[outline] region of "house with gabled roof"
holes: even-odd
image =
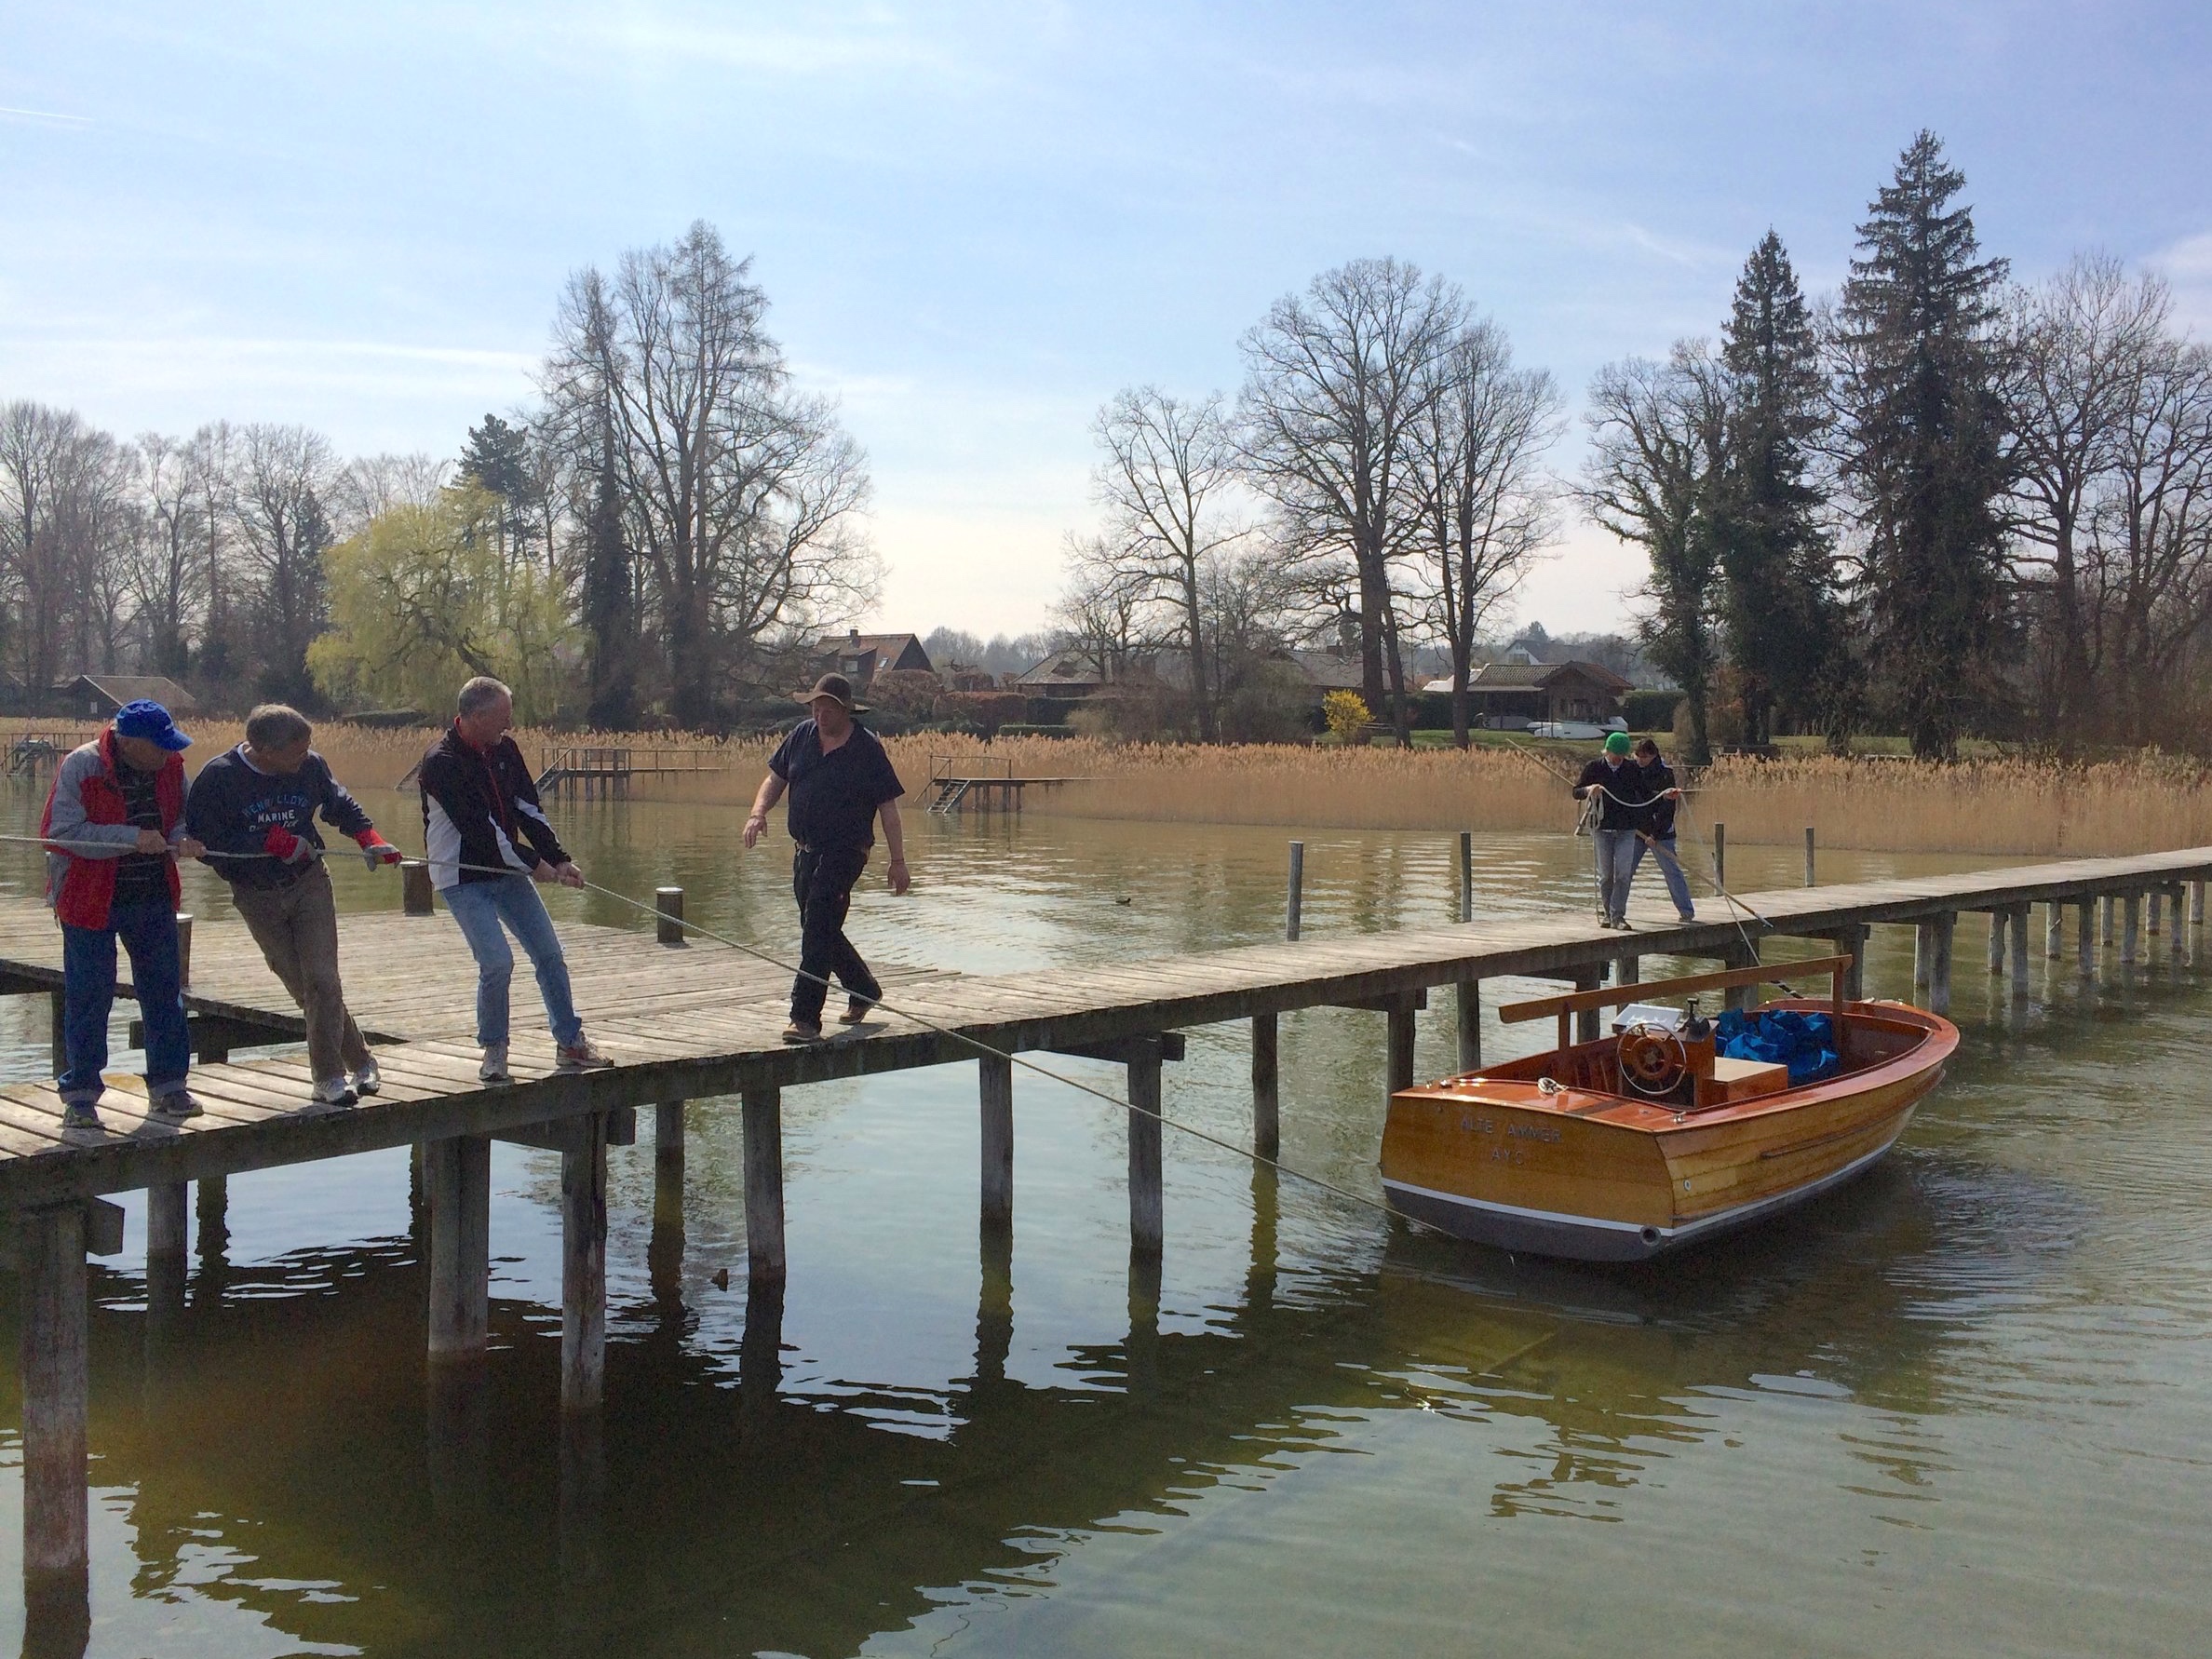
[[[815,674],[841,673],[853,682],[856,691],[864,691],[878,673],[895,669],[935,672],[919,636],[910,633],[865,634],[850,628],[843,635],[826,635],[817,641],[809,654],[809,665]]]

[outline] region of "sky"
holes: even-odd
[[[806,386],[832,394],[872,464],[871,533],[889,571],[873,626],[1018,632],[1042,625],[1059,584],[1061,538],[1092,523],[1090,416],[1122,385],[1235,393],[1239,339],[1275,299],[1352,257],[1393,255],[1455,280],[1580,405],[1600,364],[1717,330],[1745,255],[1774,226],[1814,293],[1841,283],[1865,207],[1917,129],[1934,128],[1964,175],[1985,248],[2033,281],[2091,248],[2164,271],[2192,327],[2212,334],[2212,168],[2206,168],[2212,7],[2138,3],[1408,3],[843,5],[506,4],[244,5],[10,0],[0,16],[0,395],[66,405],[116,432],[184,432],[211,418],[305,422],[349,452],[457,452],[471,423],[527,405],[567,275],[711,222],[770,295],[770,325]],[[1589,526],[1574,523],[1516,607],[1557,634],[1622,625],[1639,560]],[[1570,476],[1580,463],[1579,427],[1555,455]]]

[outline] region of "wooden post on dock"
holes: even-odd
[[[194,918],[190,913],[178,912],[175,917],[178,938],[179,964],[179,984],[181,988],[189,988],[192,981],[192,950],[194,924]]]
[[[561,1153],[562,1278],[561,1404],[563,1414],[598,1411],[604,1396],[606,1305],[605,1263],[607,1207],[607,1113],[595,1111],[573,1121],[578,1140]]]
[[[2138,961],[2141,917],[2141,898],[2138,893],[2131,892],[2123,896],[2121,902],[2122,911],[2120,962],[2123,966],[2133,965]]]
[[[226,1250],[229,1234],[227,1223],[227,1176],[203,1176],[196,1183],[195,1204],[197,1233],[197,1255],[203,1263],[220,1260]]]
[[[425,1181],[430,1215],[428,1344],[431,1362],[472,1360],[485,1353],[488,1338],[490,1141],[482,1136],[457,1136],[425,1143]]]
[[[2161,936],[2164,890],[2153,887],[2144,895],[2146,911],[2145,920],[2145,931],[2148,937],[2155,938]]]
[[[1731,969],[1757,966],[1760,959],[1757,942],[1740,940],[1726,950],[1722,965]],[[1729,987],[1723,993],[1723,1008],[1731,1010],[1743,1010],[1752,1005],[1758,997],[1757,988],[1752,986]],[[1593,1013],[1589,1035],[1594,1038],[1598,1033],[1596,1017]]]
[[[2054,900],[2045,905],[2046,916],[2044,955],[2047,960],[2056,960],[2061,957],[2063,951],[2063,905]]]
[[[2102,947],[2109,949],[2115,945],[2115,896],[2106,893],[2099,900]]]
[[[786,1275],[783,1170],[781,1153],[780,1090],[771,1086],[745,1090],[741,1098],[743,1129],[746,1219],[749,1278],[781,1284]]]
[[[1477,1072],[1481,1066],[1480,1020],[1480,980],[1462,980],[1456,988],[1457,1059],[1461,1072]],[[1473,832],[1463,830],[1459,836],[1459,921],[1463,924],[1471,924],[1474,911],[1473,875]]]
[[[1412,1086],[1414,1079],[1417,1014],[1422,993],[1413,992],[1393,996],[1387,1005],[1387,1083],[1385,1101],[1397,1091]]]
[[[1627,985],[1640,982],[1640,956],[1625,955],[1615,960],[1613,971],[1613,980],[1616,985]]]
[[[427,861],[420,859],[403,859],[400,865],[403,915],[425,916],[434,913],[434,892],[431,873]]]
[[[1009,1057],[986,1053],[978,1060],[980,1108],[980,1209],[985,1227],[1008,1228],[1012,1222],[1014,1167],[1013,1065]]]
[[[1286,921],[1286,939],[1294,942],[1301,937],[1304,843],[1301,841],[1289,842],[1289,857]]]
[[[681,1263],[685,1246],[684,1193],[686,1156],[685,1101],[676,1100],[656,1103],[654,1110],[654,1184],[652,1226],[648,1241],[648,1267],[655,1299],[676,1311],[680,1309]]]
[[[48,993],[50,1018],[50,1036],[49,1058],[52,1075],[59,1079],[68,1069],[66,1036],[66,1002],[64,991],[53,991]]]
[[[1714,869],[1714,880],[1716,887],[1725,892],[1727,883],[1725,874],[1726,830],[1724,822],[1716,822],[1713,827],[1712,839],[1712,854]]]
[[[2191,897],[2189,916],[2192,926],[2202,927],[2205,919],[2205,903],[2206,881],[2198,880],[2189,883]]]
[[[2186,956],[2186,927],[2184,922],[2184,889],[2177,884],[2169,890],[2169,913],[2171,920],[2169,935],[2169,960],[2177,964],[2182,964]]]
[[[1155,1255],[1164,1248],[1164,1225],[1162,1146],[1163,1055],[1158,1039],[1135,1039],[1130,1042],[1126,1065],[1128,1190],[1132,1254]]]
[[[2084,898],[2077,904],[2076,949],[2078,976],[2084,980],[2095,978],[2097,960],[2096,923],[2096,901],[2090,898]]]
[[[1864,963],[1870,930],[1865,924],[1838,929],[1825,936],[1836,954],[1848,955],[1852,959],[1850,967],[1845,971],[1842,993],[1846,1000],[1861,1000],[1865,994]]]
[[[1930,989],[1930,1009],[1935,1012],[1948,1014],[1950,1004],[1956,912],[1944,912],[1935,920],[1935,952]]]
[[[1815,866],[1815,828],[1808,825],[1804,830],[1804,886],[1811,887],[1816,885]]]
[[[1279,1018],[1273,1012],[1254,1016],[1251,1021],[1251,1080],[1253,1098],[1253,1148],[1258,1156],[1272,1159],[1279,1155]]]
[[[1989,925],[1987,970],[1992,977],[2003,972],[2005,957],[2005,936],[2010,914],[2005,910],[1994,910],[1989,912]]]
[[[2025,1002],[2030,995],[2029,933],[2030,908],[2026,902],[2013,906],[2009,915],[2010,998],[2016,1002]]]
[[[680,886],[659,886],[655,888],[656,940],[664,946],[681,946],[687,941],[684,922],[684,889]]]
[[[88,1627],[88,1363],[87,1230],[85,1207],[72,1203],[5,1219],[18,1229],[17,1252],[20,1274],[22,1478],[22,1567],[27,1623],[34,1631]]]
[[[1574,1018],[1574,1040],[1578,1043],[1595,1042],[1600,1033],[1600,1010],[1585,1009],[1577,1012]],[[1571,982],[1578,992],[1598,989],[1602,981],[1602,969],[1596,966],[1574,969]]]
[[[188,1248],[187,1182],[164,1182],[146,1189],[146,1251],[148,1259],[166,1256],[184,1257]]]

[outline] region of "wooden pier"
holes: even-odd
[[[1022,809],[1025,792],[1032,788],[1048,789],[1068,784],[1093,780],[1075,776],[1024,776],[1017,775],[1013,762],[968,756],[931,756],[930,796],[924,809],[928,815],[950,816],[968,811],[1018,813]]]
[[[1859,958],[1871,926],[1914,927],[1919,1001],[1949,1008],[1961,913],[1989,916],[1989,968],[2018,1001],[2029,998],[2032,906],[2046,906],[2043,950],[2085,978],[2145,963],[2157,949],[2180,961],[2202,923],[2212,846],[2176,852],[1746,895],[1743,930],[1716,899],[1706,920],[1681,926],[1667,907],[1639,907],[1636,932],[1612,932],[1575,913],[1297,941],[1032,975],[973,977],[893,962],[879,964],[887,997],[902,1008],[840,1040],[797,1049],[781,1044],[789,976],[711,942],[683,942],[681,892],[663,889],[655,931],[562,924],[579,1009],[616,1070],[562,1075],[545,1036],[517,1033],[510,1085],[479,1084],[472,1030],[475,967],[449,917],[407,912],[345,917],[343,943],[349,1004],[378,1046],[384,1092],[355,1108],[315,1107],[303,1057],[228,1058],[234,1050],[298,1041],[299,1017],[238,924],[195,928],[185,993],[200,1062],[191,1079],[207,1114],[179,1126],[151,1120],[136,1077],[112,1078],[101,1129],[66,1129],[50,1083],[0,1086],[0,1248],[21,1281],[26,1593],[34,1618],[72,1628],[87,1615],[87,1256],[119,1250],[121,1213],[103,1194],[146,1189],[150,1301],[159,1302],[184,1248],[187,1183],[197,1181],[201,1226],[221,1228],[229,1174],[405,1145],[418,1148],[430,1247],[425,1330],[435,1388],[483,1358],[488,1335],[490,1139],[560,1151],[563,1249],[560,1397],[583,1489],[605,1384],[606,1147],[631,1140],[638,1108],[655,1109],[657,1207],[681,1193],[684,1102],[734,1098],[742,1115],[749,1274],[770,1290],[786,1275],[780,1091],[808,1083],[977,1059],[965,1036],[999,1051],[1086,1055],[1124,1065],[1130,1103],[1156,1111],[1190,1026],[1251,1021],[1254,1146],[1269,1152],[1279,1142],[1275,1033],[1281,1013],[1331,1005],[1381,1012],[1388,1033],[1376,1102],[1413,1082],[1415,1024],[1431,990],[1454,987],[1460,1066],[1480,1065],[1480,983],[1504,976],[1553,978],[1585,989],[1636,978],[1642,955],[1691,955],[1747,967],[1765,936],[1806,938]],[[1015,1068],[1003,1057],[980,1062],[979,1219],[987,1237],[1005,1235],[1016,1198]],[[61,999],[61,937],[43,905],[0,899],[0,993]],[[1127,1116],[1128,1203],[1133,1260],[1153,1275],[1163,1245],[1161,1124],[1137,1110]]]

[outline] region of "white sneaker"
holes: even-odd
[[[381,1090],[381,1072],[372,1059],[353,1073],[352,1084],[357,1094],[362,1097],[375,1096]]]
[[[314,1097],[317,1103],[332,1107],[352,1105],[357,1102],[356,1091],[345,1077],[342,1075],[319,1081],[314,1087]]]
[[[511,1081],[508,1066],[508,1045],[505,1044],[489,1045],[484,1047],[479,1072],[479,1081],[486,1083],[502,1083]]]

